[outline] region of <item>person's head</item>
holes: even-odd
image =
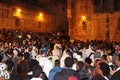
[[[23,55],[21,51],[20,53],[18,53],[17,57],[20,59],[24,58],[23,57]]]
[[[105,61],[107,61],[107,55],[102,55],[101,59]]]
[[[67,44],[65,44],[65,49],[68,49],[69,47],[69,45]]]
[[[95,67],[97,67],[96,70],[97,68],[97,73],[104,76],[108,77],[110,73],[110,69],[108,64],[104,62],[99,62],[99,64]]]
[[[69,57],[68,56],[65,60],[65,67],[72,67],[74,63],[74,62],[73,58]]]
[[[25,52],[24,55],[24,59],[29,59],[30,58],[30,54],[27,52]]]
[[[92,62],[91,58],[87,57],[86,59],[85,57],[85,65],[90,65]]]
[[[10,55],[12,59],[14,55],[13,53],[13,49],[11,48],[12,49],[8,49],[6,53],[8,54],[6,55]]]
[[[35,67],[34,65],[32,69],[33,75],[33,77],[38,77],[36,78],[41,77],[42,77],[42,73],[43,71],[40,65],[35,65]]]
[[[78,62],[77,58],[73,58],[75,64],[76,63]]]
[[[97,66],[97,62],[101,60],[99,59],[95,59],[94,64],[93,66],[96,67]]]
[[[82,57],[83,52],[82,54],[82,52],[78,52],[78,56],[79,55]]]
[[[39,65],[39,62],[37,60],[31,59],[29,63],[29,67],[30,71],[31,71],[34,65]]]
[[[7,64],[7,70],[9,73],[13,73],[12,72],[14,68],[14,64],[13,61],[9,60],[8,60],[6,61],[5,62],[6,66]]]
[[[60,66],[60,60],[58,59],[56,60],[55,61],[55,66]]]
[[[98,65],[100,65],[100,70],[102,71],[103,75],[108,77],[110,74],[110,69],[108,64],[104,62],[102,62]]]
[[[119,54],[116,58],[116,64],[119,68],[120,66],[120,56]]]
[[[67,48],[66,53],[69,55],[73,54],[72,53],[69,48],[68,50]]]
[[[76,69],[79,70],[80,70],[84,67],[84,63],[82,61],[78,61],[76,65]]]

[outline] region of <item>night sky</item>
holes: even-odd
[[[12,6],[17,5],[15,6],[21,6],[21,5],[19,5],[19,3],[22,4],[28,4],[26,5],[22,5],[22,6],[23,7],[28,9],[32,9],[35,10],[36,8],[34,7],[38,7],[38,11],[39,9],[39,8],[44,10],[47,11],[54,12],[54,7],[56,7],[61,3],[65,5],[67,5],[67,0],[0,0],[0,3],[3,3],[9,5],[7,6]]]
[[[58,3],[62,3],[66,4],[67,2],[67,0],[0,0],[0,2],[5,3],[11,4],[15,2],[19,2],[26,3],[31,5],[40,6],[49,5],[47,4],[52,5],[56,5]]]
[[[10,5],[15,5],[13,4],[18,5],[17,2],[21,2],[23,4],[24,3],[30,5],[32,5],[32,7],[36,6],[42,8],[46,8],[44,9],[48,8],[52,8],[57,6],[57,4],[58,6],[60,2],[61,3],[67,5],[67,0],[0,0],[1,3],[4,3]],[[114,0],[113,7],[114,7],[113,11],[120,11],[120,0]],[[110,0],[103,0],[103,5],[102,5],[104,10],[105,8],[107,11],[107,7],[105,5],[109,6],[109,4]],[[94,5],[98,6],[96,7],[95,8],[96,11],[100,5],[101,7],[100,2],[102,0],[93,0]]]

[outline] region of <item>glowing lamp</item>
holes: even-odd
[[[41,12],[38,17],[39,21],[43,21],[43,14]]]
[[[82,16],[82,20],[85,21],[86,21],[86,17],[84,16]]]
[[[22,12],[21,11],[21,9],[19,8],[15,11],[18,13]]]

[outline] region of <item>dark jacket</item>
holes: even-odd
[[[29,70],[29,65],[30,59],[26,60],[28,59],[21,61],[17,66],[18,76],[19,74],[21,79],[22,79],[26,76],[30,69]]]
[[[90,76],[90,75],[86,69],[84,68],[80,69],[82,70],[77,71],[80,76],[80,79],[83,80],[89,80]]]
[[[65,68],[60,71],[61,72],[56,73],[56,75],[55,75],[53,80],[69,80],[67,79],[71,76],[75,76],[78,80],[80,80],[80,76],[76,71],[72,69]]]
[[[97,74],[90,79],[91,80],[106,80],[104,77],[98,74]]]
[[[120,70],[118,70],[118,71],[114,73],[111,80],[120,80]]]

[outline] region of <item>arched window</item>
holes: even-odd
[[[87,23],[88,22],[84,21],[82,23],[82,29],[85,30],[87,29]]]
[[[20,26],[20,20],[21,19],[17,18],[15,20],[15,26]]]

